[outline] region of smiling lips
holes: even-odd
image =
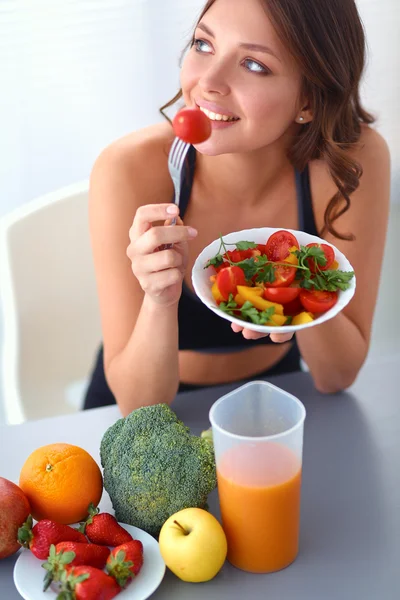
[[[211,103],[201,101],[201,105],[196,102],[199,109],[210,119],[211,123],[213,129],[217,128],[217,129],[226,127],[229,125],[231,125],[240,120],[239,118],[229,111],[226,111],[227,115],[223,112],[218,112],[224,110],[220,107]]]
[[[200,106],[200,110],[212,121],[217,121],[232,122],[237,121],[240,119],[239,118],[219,113],[217,113]]]

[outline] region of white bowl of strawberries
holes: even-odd
[[[99,512],[94,507],[87,522],[83,524],[65,525],[46,519],[39,521],[34,525],[31,517],[24,523],[26,543],[16,562],[14,569],[14,580],[17,590],[25,600],[59,599],[95,600],[101,597],[108,600],[117,596],[122,599],[145,600],[157,589],[163,579],[166,567],[160,552],[158,542],[146,532],[136,527],[123,523],[118,523],[113,515],[105,512]]]
[[[263,333],[281,333],[294,332],[320,324],[336,316],[352,299],[356,286],[356,279],[353,268],[345,256],[333,245],[320,238],[301,231],[270,228],[254,228],[231,233],[212,242],[198,256],[192,270],[192,282],[196,294],[207,307],[221,317],[246,328]]]

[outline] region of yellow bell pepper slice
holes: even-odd
[[[334,261],[330,267],[329,266],[329,270],[337,270],[339,268],[339,264],[335,259]]]
[[[285,258],[283,262],[288,263],[292,265],[298,265],[298,259],[296,255],[294,253],[299,249],[295,246],[293,246],[289,248],[290,255],[286,258]]]
[[[272,315],[271,319],[276,326],[283,326],[285,323],[287,319],[287,317],[283,315],[277,314],[273,314],[275,315]],[[268,325],[271,325],[271,323],[268,323]]]
[[[306,323],[311,322],[314,320],[312,313],[308,312],[301,312],[294,317],[291,324],[294,325],[301,325]]]
[[[238,306],[243,306],[246,300],[239,294],[235,294],[237,295],[234,298],[234,300]]]
[[[216,282],[213,283],[211,290],[214,300],[218,303],[224,301],[224,299],[220,292]]]
[[[283,315],[283,305],[266,300],[260,296],[258,291],[254,292],[256,288],[252,288],[247,286],[237,286],[238,294],[247,301],[249,301],[257,308],[262,311],[272,307],[276,308],[275,309],[275,314]]]

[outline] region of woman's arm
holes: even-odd
[[[353,152],[355,158],[363,168],[363,172],[358,189],[352,194],[350,210],[335,222],[336,229],[344,233],[352,233],[355,237],[355,241],[344,241],[327,234],[325,239],[338,247],[346,256],[354,268],[357,280],[355,295],[347,307],[335,318],[325,323],[298,333],[297,340],[302,356],[309,368],[317,388],[322,392],[331,393],[348,387],[352,384],[368,354],[373,317],[376,304],[387,229],[390,194],[390,159],[387,143],[374,129],[364,128],[360,143],[360,148]],[[321,226],[323,215],[320,210],[317,219]],[[326,192],[330,186],[328,182]],[[318,197],[323,190],[319,190]]]
[[[157,223],[162,224],[168,219],[167,204],[154,204],[154,202],[168,202],[174,191],[168,174],[164,140],[157,140],[157,135],[144,139],[142,131],[115,143],[104,151],[96,162],[91,175],[89,204],[91,236],[104,342],[104,365],[106,378],[124,416],[139,406],[163,402],[170,403],[175,396],[179,382],[177,308],[181,283],[183,257],[173,250],[153,253],[153,249],[164,241],[182,241],[187,235],[187,227],[152,227]],[[176,289],[166,302],[162,302],[164,291],[158,286],[168,287],[175,282]],[[141,283],[133,272],[133,261],[140,275]],[[174,240],[166,238],[164,234],[174,234]]]
[[[390,190],[390,157],[386,142],[375,130],[365,127],[360,142],[360,148],[352,152],[354,156],[364,169],[359,188],[351,196],[351,208],[335,222],[335,228],[344,233],[352,233],[355,237],[355,241],[343,241],[329,234],[324,236],[327,241],[335,245],[348,259],[354,268],[357,280],[355,295],[347,307],[336,317],[320,325],[298,332],[296,336],[302,357],[308,366],[313,377],[316,388],[323,393],[334,393],[350,386],[355,379],[368,353],[374,311],[376,303],[388,221]],[[322,161],[317,166],[313,166],[312,188],[316,218],[318,228],[322,228],[327,198],[331,198],[335,192],[335,187]],[[291,334],[271,334],[271,339],[276,342],[284,342],[292,338]],[[242,334],[246,339],[255,339],[263,335],[243,328]],[[233,324],[232,329],[238,333],[242,328]]]

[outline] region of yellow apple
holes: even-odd
[[[203,582],[211,580],[220,570],[224,563],[227,553],[227,540],[222,527],[216,518],[205,510],[197,508],[186,508],[169,517],[162,526],[159,537],[159,545],[161,554],[168,568],[183,581],[192,582]]]

